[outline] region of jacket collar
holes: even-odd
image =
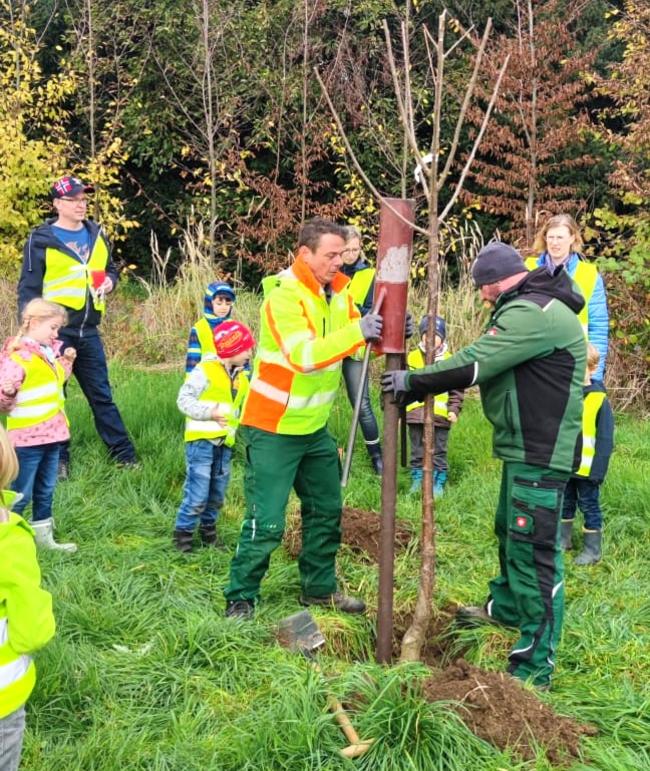
[[[314,294],[319,297],[324,293],[324,289],[316,279],[311,269],[303,259],[298,256],[292,266],[293,273],[300,282]],[[339,293],[351,280],[339,271],[334,277],[330,285],[334,292]]]

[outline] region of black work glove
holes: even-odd
[[[383,325],[383,319],[381,315],[373,313],[369,313],[361,319],[360,322],[361,331],[366,341],[375,341],[380,339]]]
[[[411,313],[408,311],[406,312],[405,327],[405,339],[409,339],[414,335],[415,327]]]
[[[386,372],[381,375],[381,385],[382,391],[390,396],[392,402],[402,406],[408,402],[405,399],[409,393],[406,383],[406,378],[408,374],[408,370],[395,370]]]

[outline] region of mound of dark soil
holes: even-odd
[[[344,507],[342,517],[342,543],[367,560],[373,562],[377,562],[379,553],[380,516],[373,512],[351,507]],[[301,551],[301,541],[300,518],[298,517],[288,523],[285,533],[284,544],[289,554],[295,559]],[[395,551],[403,550],[408,544],[412,536],[411,528],[403,522],[395,521]]]
[[[535,758],[536,745],[543,745],[550,761],[558,765],[578,756],[579,739],[584,735],[594,735],[598,731],[592,726],[582,725],[568,718],[555,713],[551,707],[539,701],[534,693],[525,689],[518,680],[505,673],[486,672],[469,664],[460,658],[454,665],[432,676],[424,682],[424,696],[429,701],[449,701],[458,702],[454,709],[472,732],[481,738],[501,749],[510,747],[527,760]]]

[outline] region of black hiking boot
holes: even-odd
[[[177,550],[183,553],[188,553],[192,551],[193,545],[193,532],[191,531],[176,529],[173,534],[173,544]]]
[[[364,613],[366,607],[365,603],[360,599],[346,596],[339,592],[336,592],[322,597],[317,597],[301,595],[299,599],[300,604],[306,606],[313,605],[328,608],[333,608],[347,613],[356,614]]]
[[[234,601],[228,601],[226,606],[225,615],[228,618],[247,620],[252,619],[254,615],[254,602],[247,600],[238,600]]]
[[[217,547],[221,545],[217,536],[216,526],[214,524],[210,525],[199,525],[199,534],[202,545],[208,547]]]

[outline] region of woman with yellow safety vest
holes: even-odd
[[[346,235],[346,248],[342,254],[343,264],[340,271],[350,279],[349,289],[354,301],[363,317],[372,310],[375,274],[375,270],[366,260],[361,249],[361,233],[353,226],[346,226],[344,230]],[[380,475],[383,469],[382,452],[380,442],[378,424],[371,405],[367,380],[364,387],[359,418],[359,422],[371,462],[376,473]],[[354,406],[360,385],[363,362],[358,356],[349,356],[343,360],[342,371],[349,402]]]
[[[583,309],[578,315],[587,339],[596,347],[600,355],[600,362],[592,380],[600,382],[604,381],[604,376],[608,346],[609,320],[606,293],[603,280],[595,265],[584,260],[580,254],[583,247],[583,242],[578,225],[572,217],[566,214],[558,214],[550,218],[537,233],[533,248],[540,256],[526,259],[526,267],[531,270],[544,266],[551,274],[558,266],[563,266],[577,285],[586,301]]]
[[[0,770],[15,771],[19,768],[25,722],[25,704],[34,686],[36,677],[35,667],[30,654],[42,647],[54,636],[55,628],[51,595],[40,586],[40,571],[37,561],[32,528],[17,514],[11,512],[12,502],[18,497],[16,493],[4,489],[16,476],[18,469],[17,458],[5,431],[0,425],[0,563],[2,567],[0,571]]]
[[[21,467],[12,489],[21,495],[14,505],[14,510],[20,515],[32,500],[32,525],[37,543],[44,548],[75,552],[76,544],[58,544],[53,537],[52,503],[57,477],[61,443],[69,439],[70,434],[64,407],[64,384],[71,372],[76,353],[74,348],[66,348],[62,356],[58,355],[61,345],[57,338],[59,330],[66,320],[65,310],[59,305],[39,298],[31,301],[24,307],[21,327],[17,336],[7,340],[0,356],[0,410],[7,413],[7,428]]]

